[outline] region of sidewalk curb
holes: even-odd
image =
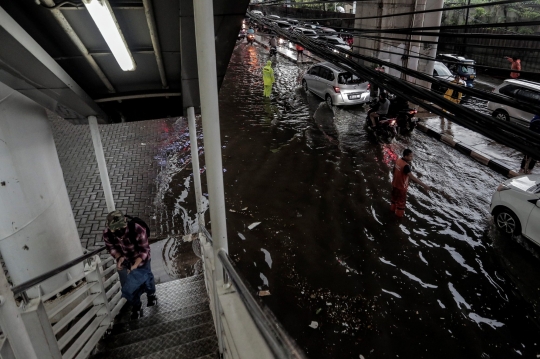
[[[455,140],[450,136],[439,133],[421,123],[418,123],[416,128],[419,130],[457,150],[463,154],[472,158],[478,162],[483,164],[495,171],[509,178],[519,176],[519,174],[504,164],[495,159],[486,157],[485,155],[475,151],[466,145]]]

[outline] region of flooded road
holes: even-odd
[[[492,193],[504,177],[419,132],[385,145],[379,144],[366,135],[362,127],[365,116],[362,107],[330,110],[320,99],[301,90],[300,81],[306,65],[300,67],[280,57],[275,65],[276,81],[273,100],[263,100],[261,71],[268,57],[265,50],[242,43],[235,49],[220,94],[220,108],[229,250],[241,273],[255,290],[270,290],[271,296],[261,298],[310,358],[536,358],[540,351],[539,307],[540,277],[538,248],[524,240],[509,240],[499,235],[492,225],[488,211]],[[406,147],[414,150],[413,172],[433,189],[429,194],[413,184],[409,191],[406,218],[399,220],[389,211],[392,165]],[[185,223],[192,223],[195,213],[188,166],[172,178],[167,195],[182,208]],[[262,222],[255,229],[247,229],[254,222]],[[316,330],[308,325],[317,321]]]

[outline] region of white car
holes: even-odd
[[[438,61],[434,61],[433,77],[439,80],[450,82],[454,81],[455,76],[446,65]],[[448,88],[434,83],[431,88],[435,92],[444,94]],[[460,84],[465,87],[466,82],[460,79]]]
[[[309,37],[313,39],[317,39],[318,38],[318,34],[315,31],[315,30],[305,28],[297,27],[292,31],[294,31]]]
[[[336,36],[320,36],[319,39],[327,43],[335,46],[342,49],[350,51],[351,47],[342,39]],[[336,52],[338,51],[334,49]]]
[[[490,208],[492,214],[497,228],[507,235],[522,235],[539,245],[540,245],[540,175],[523,175],[507,180],[501,184],[493,195]]]
[[[254,16],[263,17],[264,15],[261,11],[257,10],[252,10],[251,12]]]
[[[513,79],[507,79],[500,85],[494,89],[494,93],[502,94],[517,100],[522,100],[527,102],[538,103],[540,102],[540,83],[525,80]],[[493,117],[503,120],[510,121],[510,119],[517,120],[528,125],[534,116],[534,114],[509,106],[490,101],[486,107],[492,112]]]
[[[329,62],[323,62],[312,66],[308,70],[304,75],[302,81],[302,85],[306,93],[309,91],[325,100],[328,106],[356,105],[368,102],[370,98],[369,83],[365,80],[359,78],[347,71]]]

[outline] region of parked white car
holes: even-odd
[[[369,88],[369,83],[365,80],[361,79],[349,72],[329,62],[324,62],[311,66],[304,75],[302,81],[302,85],[306,93],[309,91],[325,100],[328,106],[336,105],[337,106],[362,104],[369,101],[370,97]]]
[[[498,93],[519,100],[536,103],[540,103],[540,83],[525,80],[513,79],[507,79],[502,84],[495,88],[494,93]],[[509,121],[512,119],[517,120],[528,125],[534,116],[534,114],[509,106],[490,101],[486,107],[492,112],[492,116],[499,119]]]
[[[492,214],[497,228],[505,234],[510,235],[522,235],[540,246],[540,175],[523,175],[507,180],[501,184],[493,195],[490,208]]]

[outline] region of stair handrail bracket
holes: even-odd
[[[101,247],[33,279],[12,288],[12,292],[19,301],[18,309],[33,348],[39,359],[84,359],[88,358],[101,338],[112,326],[114,319],[126,301],[121,295],[120,281],[113,258],[109,256],[104,260],[100,259],[100,254],[106,247]],[[50,292],[29,300],[26,291],[37,287],[37,292],[41,294],[39,284],[55,275],[66,275],[66,279],[62,285]],[[65,271],[82,263],[84,264],[84,272],[74,278]],[[0,359],[4,353],[6,340],[0,337]],[[9,336],[11,328],[2,326],[1,331]],[[20,359],[27,359],[14,355],[5,357]]]
[[[224,357],[241,359],[245,358],[302,359],[306,357],[303,353],[268,310],[263,309],[262,305],[253,295],[253,291],[249,289],[237,271],[226,250],[222,248],[213,248],[211,236],[204,226],[199,226],[199,233],[204,263],[205,280],[210,300],[210,306],[213,316],[220,352]],[[217,280],[215,261],[219,261],[223,270],[223,280]]]

